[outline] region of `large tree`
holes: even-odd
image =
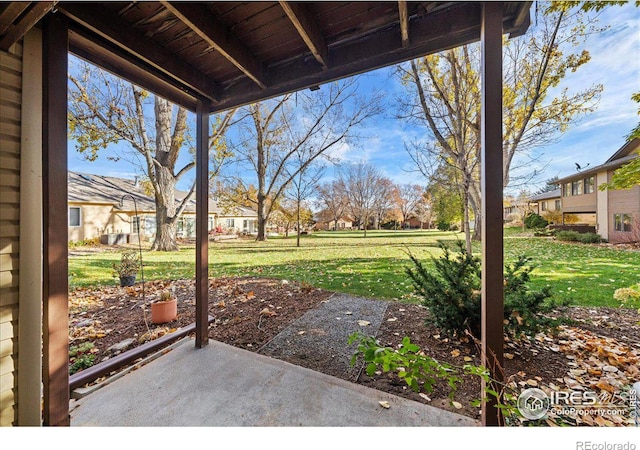
[[[246,185],[249,172],[257,185],[255,205],[258,218],[258,240],[266,240],[266,225],[274,206],[294,179],[318,159],[326,155],[333,149],[354,144],[358,137],[358,129],[365,121],[380,112],[379,97],[371,96],[365,99],[357,94],[357,77],[324,85],[319,90],[282,96],[276,99],[247,106],[248,120],[244,121],[241,134],[241,143],[236,147],[244,170],[234,178],[239,185]],[[301,161],[299,155],[305,155]]]
[[[376,167],[369,163],[363,162],[343,165],[338,173],[338,180],[344,186],[344,190],[350,214],[355,220],[358,226],[363,228],[365,238],[367,234],[367,228],[371,226],[371,221],[375,221],[378,217],[379,211],[383,209],[383,205],[387,203],[388,195],[390,191],[390,182],[382,176],[381,172]]]
[[[323,164],[314,163],[301,168],[309,157],[307,148],[299,148],[294,157],[293,163],[287,167],[287,175],[291,180],[285,193],[285,198],[293,201],[295,206],[296,228],[296,246],[300,248],[300,238],[303,224],[308,223],[312,217],[309,217],[309,208],[306,207],[307,200],[317,192],[319,182],[324,173],[325,168]]]
[[[532,150],[554,140],[579,118],[595,108],[602,86],[596,84],[579,92],[570,92],[568,88],[561,88],[561,83],[567,73],[576,71],[591,59],[587,50],[573,52],[595,28],[587,21],[582,12],[546,9],[539,17],[538,23],[524,37],[504,41],[503,112],[503,186],[507,186],[513,181],[512,170],[517,155],[533,157]],[[481,201],[478,172],[478,163],[480,151],[480,50],[477,43],[422,58],[400,68],[399,73],[403,82],[411,94],[400,99],[401,112],[399,116],[425,127],[433,141],[426,145],[438,151],[421,153],[424,158],[438,158],[452,165],[459,172],[466,203],[470,205],[475,216],[475,239],[480,237]],[[415,158],[415,147],[410,147]]]
[[[141,172],[152,189],[155,201],[156,233],[151,250],[166,251],[177,250],[176,235],[178,219],[194,196],[195,190],[195,179],[191,185],[188,194],[179,202],[175,201],[176,184],[195,167],[194,148],[189,142],[187,111],[124,80],[116,77],[92,65],[75,60],[76,64],[70,74],[69,111],[69,127],[70,137],[75,140],[77,149],[88,161],[94,161],[104,152],[109,152],[108,158],[117,160],[122,159]],[[215,176],[230,155],[224,137],[236,110],[232,110],[224,115],[212,118],[212,134],[209,141],[210,158],[214,164],[209,177]],[[178,167],[178,157],[187,148],[192,157],[185,163]]]
[[[423,202],[425,190],[422,186],[415,184],[401,184],[396,187],[394,198],[396,208],[400,214],[404,229],[406,226],[406,221],[412,217],[417,215],[418,206]]]
[[[318,186],[316,204],[320,209],[323,220],[325,219],[329,222],[333,221],[334,225],[334,231],[336,231],[338,226],[338,221],[348,212],[348,201],[344,184],[338,178],[329,182],[324,183]]]

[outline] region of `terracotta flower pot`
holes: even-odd
[[[170,300],[161,302],[155,302],[151,303],[151,317],[152,323],[157,324],[161,324],[173,321],[177,316],[177,301],[175,298]]]

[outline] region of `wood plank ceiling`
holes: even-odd
[[[198,98],[210,99],[213,112],[306,88],[314,88],[323,83],[467,43],[480,40],[481,2],[407,2],[402,0],[397,2],[167,2],[9,2],[0,4],[0,48],[7,49],[47,13],[63,14],[69,21],[71,52],[190,109],[194,109]],[[504,32],[512,36],[522,35],[528,27],[531,2],[504,2]]]

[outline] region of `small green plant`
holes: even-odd
[[[173,295],[171,291],[167,290],[163,290],[160,294],[159,302],[163,302],[170,301],[173,297]]]
[[[385,373],[394,373],[416,392],[424,391],[428,393],[432,392],[439,383],[445,383],[448,387],[448,397],[452,402],[458,387],[466,376],[480,377],[485,383],[486,387],[482,397],[473,401],[471,406],[478,406],[483,399],[488,400],[491,396],[497,400],[497,407],[501,409],[506,424],[516,423],[521,415],[516,406],[516,397],[506,384],[497,382],[491,379],[489,371],[485,367],[468,364],[458,366],[440,362],[424,353],[418,345],[412,343],[408,336],[403,337],[402,344],[397,350],[381,346],[378,340],[371,336],[356,332],[349,337],[349,344],[357,344],[350,363],[354,366],[360,356],[366,364],[366,373],[372,377],[378,369]],[[491,388],[498,386],[497,390]]]
[[[133,251],[127,251],[122,253],[120,263],[114,263],[113,266],[115,276],[124,277],[136,275],[140,268],[140,260],[137,252]]]
[[[95,355],[92,353],[95,346],[92,342],[85,342],[77,346],[71,346],[69,349],[69,360],[70,362],[69,373],[73,374],[92,366],[95,362]]]
[[[462,336],[468,331],[475,337],[480,337],[481,293],[481,266],[479,258],[468,254],[462,242],[457,242],[458,249],[457,256],[453,256],[447,247],[442,242],[438,244],[443,252],[443,257],[433,260],[435,271],[430,271],[416,258],[410,254],[414,267],[408,267],[406,271],[413,283],[414,288],[430,311],[433,323],[446,334],[453,336]],[[528,286],[533,268],[528,257],[520,256],[514,264],[505,266],[504,287],[504,309],[505,331],[515,337],[519,337],[523,334],[534,334],[541,329],[551,327],[556,323],[544,315],[556,307],[555,302],[547,301],[551,296],[550,288],[546,287],[539,291],[531,290]]]

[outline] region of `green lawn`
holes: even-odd
[[[304,237],[300,248],[295,247],[295,238],[272,238],[265,242],[244,241],[211,243],[209,258],[211,276],[262,276],[300,281],[325,289],[371,297],[415,301],[405,270],[410,263],[407,254],[409,250],[421,259],[428,259],[441,254],[436,241],[463,239],[460,233],[429,231],[370,231],[364,239],[361,232],[318,232]],[[571,299],[577,305],[600,306],[619,306],[613,298],[614,289],[640,283],[640,252],[635,252],[588,245],[555,242],[546,238],[529,238],[516,229],[507,229],[505,233],[505,256],[508,263],[522,253],[533,257],[536,265],[532,287],[550,285],[557,300]],[[100,253],[69,257],[70,287],[115,283],[110,266],[119,259],[119,252],[106,251]],[[194,247],[170,253],[143,252],[145,279],[176,279],[193,277],[195,264]],[[481,248],[475,242],[475,250],[478,254]]]

